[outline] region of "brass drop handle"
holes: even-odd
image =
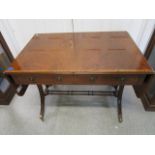
[[[32,77],[31,77],[28,79],[32,82],[35,82],[35,79]]]
[[[57,78],[58,81],[62,81],[63,79],[63,77],[59,76]]]
[[[91,76],[90,78],[91,79],[89,80],[94,82],[96,79],[96,77],[95,76]]]
[[[122,83],[125,82],[125,78],[121,78],[121,81]]]

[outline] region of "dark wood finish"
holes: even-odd
[[[46,86],[45,91],[42,85],[37,85],[40,95],[41,102],[40,117],[43,122],[44,120],[45,103],[45,96],[50,95],[82,95],[95,96],[93,95],[98,96],[112,96],[117,97],[117,101],[118,117],[118,121],[121,123],[123,121],[122,114],[122,96],[123,92],[124,86],[125,85],[115,86],[113,91],[88,91],[90,90],[86,91],[78,91],[74,90],[70,91],[52,90],[48,89],[50,88],[50,86]]]
[[[23,96],[25,93],[28,87],[28,85],[24,84],[25,83],[19,84],[15,83],[11,76],[7,75],[9,76],[5,76],[10,83],[11,83],[14,90],[18,96]]]
[[[9,105],[10,103],[10,102],[15,94],[15,93],[14,89],[12,85],[8,83],[8,87],[7,88],[3,93],[0,89],[0,105]],[[7,58],[7,62],[8,60],[10,64],[13,60],[14,60],[13,55],[12,55],[10,50],[1,32],[0,33],[0,44],[2,47],[4,51],[3,55],[4,54],[5,54]],[[0,87],[1,87],[3,82],[4,82],[5,77],[3,75],[3,69],[4,71],[3,66],[0,65],[1,70],[2,69],[0,73]],[[2,52],[1,50],[0,52]],[[2,61],[1,59],[0,61]]]
[[[53,92],[48,91],[49,85],[73,85],[71,84],[80,85],[112,85],[115,89],[115,95],[118,99],[118,116],[120,123],[122,120],[122,106],[121,101],[122,97],[123,89],[125,85],[140,85],[153,73],[151,68],[148,64],[146,60],[139,50],[134,42],[127,32],[93,32],[89,33],[66,33],[44,34],[36,34],[26,46],[19,55],[13,62],[8,70],[4,72],[15,85],[23,85],[36,84],[39,90],[41,98],[41,118],[44,119],[44,102],[46,94],[67,94],[67,92],[57,92],[53,91]],[[86,94],[91,92],[82,92],[72,91],[72,93],[68,92],[70,94],[79,94],[83,93]],[[43,88],[42,85],[46,85],[46,92]],[[99,94],[99,92],[92,92],[96,94]],[[107,92],[102,92],[104,96]]]
[[[33,84],[48,84],[46,85],[55,84],[53,85],[60,84],[64,84],[68,85],[72,84],[93,85],[101,85],[105,84],[110,85],[118,85],[123,81],[127,85],[133,85],[142,84],[145,78],[145,75],[109,75],[104,75],[100,74],[96,75],[91,74],[91,75],[86,74],[78,75],[65,75],[61,74],[57,75],[58,74],[53,75],[49,74],[30,74],[22,75],[24,74],[18,75],[20,74],[16,75],[13,74],[12,77],[16,84],[26,84],[24,85]]]
[[[123,93],[124,85],[120,85],[118,88],[117,102],[118,116],[119,123],[120,122],[124,121],[123,120],[122,115],[122,97]]]
[[[9,105],[10,103],[10,102],[14,96],[15,94],[14,87],[13,89],[12,85],[7,89],[6,93],[0,92],[0,105]]]
[[[150,111],[155,111],[155,93],[154,91],[154,95],[150,97],[149,93],[150,93],[151,88],[152,90],[152,87],[155,87],[155,72],[154,75],[153,75],[148,79],[141,85],[140,86],[136,86],[134,87],[137,97],[141,98],[142,102],[144,106],[145,110]],[[154,65],[152,64],[151,63],[149,59],[150,59],[150,58],[155,60],[155,56],[153,59],[152,55],[153,57],[152,53],[153,54],[155,55],[155,53],[153,53],[155,49],[155,29],[154,31],[151,38],[145,53],[145,57],[147,58],[149,63],[151,64],[149,65]],[[155,66],[153,66],[151,67],[155,69]]]
[[[7,54],[8,57],[11,63],[14,59],[13,56],[4,38],[1,32],[0,33],[0,42],[4,49],[6,54]]]
[[[40,114],[40,118],[43,122],[44,121],[44,117],[45,105],[45,96],[44,91],[42,85],[37,85],[40,95],[41,105]]]
[[[155,44],[155,29],[154,31],[148,45],[146,50],[145,55],[146,59],[149,59],[150,56],[153,48],[154,48]]]

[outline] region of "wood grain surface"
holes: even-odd
[[[11,69],[5,71],[6,74],[37,74],[94,74],[131,74],[152,74],[153,71],[140,51],[132,39],[127,32],[89,32],[87,33],[64,33],[42,34],[36,34],[29,42],[19,55],[13,62],[11,65]]]

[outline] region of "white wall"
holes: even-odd
[[[14,47],[13,46],[9,47],[12,49],[13,48],[13,53],[16,56],[23,48],[32,37],[35,33],[39,33],[54,32],[68,32],[72,31],[72,27],[71,20],[58,19],[50,20],[32,20],[28,19],[24,20],[23,19],[19,20],[15,19],[10,19],[8,20],[0,20],[0,24],[2,28],[1,29],[2,33],[6,36],[6,41],[8,39],[8,43],[10,43],[9,39],[8,38],[7,36],[12,36],[10,39],[15,46]]]
[[[72,20],[70,19],[64,20],[66,19],[42,20],[15,20],[11,19],[7,20],[0,20],[0,28],[8,43],[15,57],[17,55],[30,39],[35,33],[52,32],[69,32],[76,31],[74,32],[87,31],[128,31],[139,47],[142,51],[143,53],[145,49],[155,24],[155,20],[146,20],[142,19],[138,20],[133,20],[129,19],[125,20],[121,19],[110,20],[97,19],[99,20],[91,19],[76,19]]]
[[[11,51],[15,57],[17,54],[18,49],[17,48],[18,44],[16,43],[15,38],[13,35],[13,33],[10,26],[8,25],[8,21],[6,20],[0,20],[0,30],[2,33],[7,43],[11,50]]]

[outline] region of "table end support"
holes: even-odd
[[[42,85],[37,85],[39,91],[41,102],[40,116],[40,118],[43,122],[44,120],[45,106],[45,98],[44,91]]]
[[[119,123],[122,123],[123,122],[122,111],[122,98],[124,87],[124,85],[121,85],[119,86],[117,92],[118,90],[117,97],[117,107],[118,115],[118,119]]]

